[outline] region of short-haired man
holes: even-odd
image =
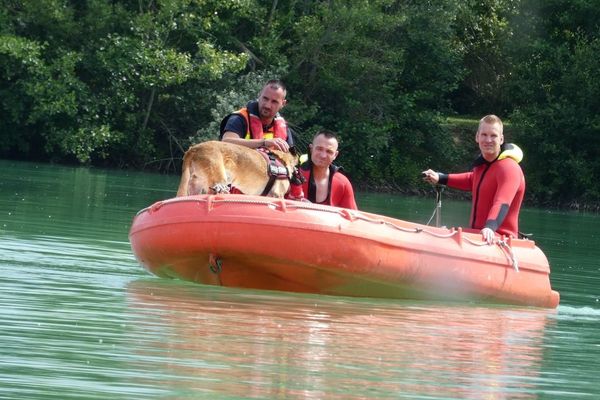
[[[496,233],[518,238],[518,217],[525,191],[525,180],[524,175],[519,165],[522,153],[518,147],[512,144],[504,144],[503,127],[502,121],[496,115],[487,115],[480,120],[475,139],[479,146],[481,154],[475,161],[470,172],[455,174],[444,174],[430,169],[423,172],[424,180],[434,184],[446,184],[450,187],[472,192],[471,228],[480,230],[484,241],[489,244],[493,243]]]
[[[336,134],[330,131],[320,131],[314,137],[312,142],[309,146],[309,150],[310,156],[309,160],[302,164],[299,171],[304,175],[306,181],[303,185],[303,191],[306,199],[314,203],[322,204],[351,209],[357,209],[353,188],[349,180],[340,172],[340,168],[332,163],[339,154],[338,147],[339,143]]]
[[[222,120],[220,128],[220,140],[252,148],[266,147],[272,149],[288,152],[294,145],[292,133],[288,127],[286,122],[279,112],[287,103],[286,97],[287,89],[281,80],[269,80],[262,89],[257,100],[252,100],[243,108],[227,116]]]

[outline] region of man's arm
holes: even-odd
[[[465,191],[471,191],[473,183],[473,172],[464,172],[466,173],[447,174],[447,185],[452,188]]]
[[[242,116],[234,114],[229,117],[226,123],[221,139],[222,141],[256,149],[256,148],[265,147],[285,152],[289,152],[290,145],[284,140],[279,138],[263,139],[245,139],[246,131],[245,121]]]
[[[343,204],[342,207],[350,209],[357,210],[358,208],[356,203],[353,188],[349,181],[348,183],[344,194]]]
[[[467,191],[471,191],[472,181],[472,172],[461,173],[455,174],[449,174],[438,172],[429,169],[422,172],[423,180],[432,184],[446,185],[455,189]]]
[[[221,139],[222,141],[239,145],[251,148],[257,148],[266,146],[266,139],[246,139],[241,137],[236,133],[232,131],[225,131]]]
[[[486,227],[495,231],[501,226],[508,213],[510,205],[518,192],[523,176],[520,168],[515,161],[511,160],[503,163],[496,177],[497,184],[497,188],[494,199],[486,220]]]
[[[278,150],[284,152],[289,152],[289,146],[287,142],[283,139],[279,138],[264,139],[248,139],[242,138],[234,132],[230,131],[225,131],[222,137],[222,141],[240,145],[251,148],[256,148],[265,147],[271,149]]]
[[[331,204],[338,207],[356,210],[358,209],[355,199],[353,188],[350,182],[346,176],[338,172],[334,175],[334,179],[332,181],[331,196],[333,197],[334,193],[340,193],[341,196],[337,202],[339,204]]]
[[[263,139],[245,139],[246,133],[246,123],[243,116],[237,114],[233,114],[228,117],[225,125],[223,134],[221,136],[220,140],[227,142],[251,148],[257,148],[261,147],[265,144]]]

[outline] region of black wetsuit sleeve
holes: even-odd
[[[448,174],[443,173],[439,172],[438,171],[439,181],[438,179],[438,184],[443,185],[447,185],[448,181]]]
[[[496,219],[490,219],[486,221],[485,227],[490,229],[492,229],[495,233],[502,224],[508,213],[509,209],[509,205],[505,203],[503,203],[500,207],[500,209],[498,215]]]

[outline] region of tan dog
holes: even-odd
[[[269,164],[265,156],[255,149],[219,141],[209,141],[191,146],[185,154],[183,160],[181,181],[177,193],[177,197],[198,194],[221,193],[228,193],[232,187],[247,195],[262,195],[270,179]],[[277,150],[270,150],[288,170],[284,172],[288,179],[276,179],[266,196],[283,198],[290,188],[290,179],[297,163],[296,157],[289,153],[285,153]]]

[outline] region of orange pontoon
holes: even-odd
[[[295,201],[243,195],[197,195],[160,201],[138,213],[134,219],[129,236],[133,251],[139,262],[151,272],[161,277],[171,277],[212,285],[335,295],[385,298],[478,301],[555,308],[559,302],[559,294],[551,288],[549,277],[550,268],[546,257],[533,241],[506,238],[493,245],[484,244],[479,233],[455,229],[437,228],[364,212]]]

